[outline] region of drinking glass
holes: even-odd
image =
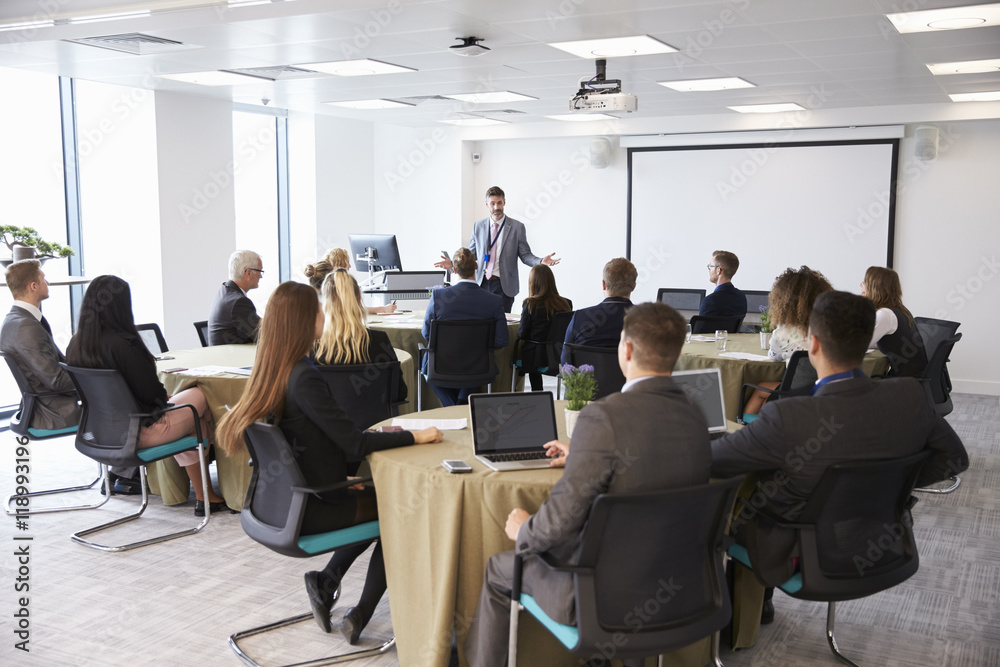
[[[716,352],[725,352],[728,340],[728,332],[725,330],[718,330],[715,332],[715,336]]]
[[[685,343],[689,343],[691,342],[692,332],[692,328],[690,323],[686,325]]]

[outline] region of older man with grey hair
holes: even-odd
[[[215,298],[208,322],[209,345],[255,343],[260,319],[253,303],[246,295],[248,291],[258,286],[263,273],[261,257],[256,252],[249,250],[237,250],[229,258],[230,280],[224,282]]]

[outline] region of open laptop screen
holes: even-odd
[[[553,396],[551,392],[533,392],[474,394],[469,399],[475,455],[484,455],[541,449],[545,443],[557,438]]]
[[[691,401],[700,407],[708,422],[709,431],[725,431],[727,426],[721,382],[721,371],[717,368],[710,368],[690,371],[677,371],[672,374],[672,378],[677,385],[682,388]]]

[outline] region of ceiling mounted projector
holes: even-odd
[[[580,81],[580,89],[569,102],[569,108],[571,112],[587,113],[599,113],[620,112],[631,113],[637,111],[637,99],[635,95],[623,93],[620,80],[614,80],[606,79],[606,60],[601,59],[596,61],[596,74],[592,77],[583,77]]]
[[[462,42],[462,44],[449,46],[451,52],[457,55],[466,56],[478,56],[487,53],[490,49],[479,44],[484,39],[475,37],[455,38]]]

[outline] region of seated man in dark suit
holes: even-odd
[[[550,455],[563,454],[553,463],[565,462],[565,472],[534,516],[516,507],[507,518],[505,531],[518,553],[525,556],[521,586],[553,620],[565,624],[576,623],[572,574],[548,570],[533,554],[548,552],[561,561],[571,559],[575,554],[594,499],[598,494],[647,492],[708,483],[711,461],[706,419],[670,377],[684,341],[685,321],[675,310],[663,303],[643,303],[632,308],[626,316],[618,347],[619,362],[627,381],[622,391],[589,404],[581,412],[569,446],[555,440],[548,444]],[[504,665],[506,661],[514,551],[505,551],[490,557],[477,611],[465,644],[466,657],[472,667]]]
[[[499,349],[507,345],[509,337],[502,298],[483,289],[475,281],[477,262],[474,254],[467,248],[461,248],[456,251],[452,260],[454,271],[458,279],[452,286],[433,290],[425,314],[422,332],[424,339],[429,341],[432,320],[477,320],[496,319],[494,347]],[[430,385],[444,406],[468,403],[468,395],[476,392],[479,388],[447,388]],[[425,354],[421,366],[421,371],[426,377],[428,360]],[[438,349],[437,354],[448,353]]]
[[[702,300],[699,312],[700,316],[737,316],[744,317],[747,312],[747,300],[743,293],[732,284],[732,279],[739,267],[738,257],[733,253],[726,251],[715,251],[707,267],[709,271],[709,279],[711,283],[717,285],[716,289]]]
[[[858,459],[882,459],[903,457],[925,449],[933,450],[918,479],[918,487],[943,480],[968,468],[968,454],[952,427],[933,411],[917,379],[904,378],[875,381],[863,374],[860,367],[874,329],[875,309],[870,299],[844,292],[827,292],[817,297],[809,322],[809,358],[819,378],[811,396],[791,397],[765,403],[757,419],[743,429],[712,442],[712,474],[718,478],[757,471],[759,502],[753,502],[789,520],[797,519],[828,465]],[[793,533],[772,528],[758,528],[752,515],[735,518],[733,528],[737,541],[746,546],[748,532],[754,531],[759,553],[749,553],[758,579],[775,586],[793,576]],[[764,621],[774,612],[766,593]]]
[[[564,342],[595,347],[615,347],[619,341],[625,315],[628,309],[632,307],[630,296],[636,285],[637,271],[634,265],[626,258],[615,258],[608,262],[603,268],[602,287],[606,299],[594,306],[577,310],[568,326]],[[568,363],[568,353],[564,346],[561,359],[562,364]]]
[[[260,319],[253,303],[246,295],[248,291],[258,287],[263,272],[261,258],[257,253],[249,250],[238,250],[232,254],[229,260],[230,279],[223,284],[216,296],[208,322],[209,345],[217,345],[255,343]]]

